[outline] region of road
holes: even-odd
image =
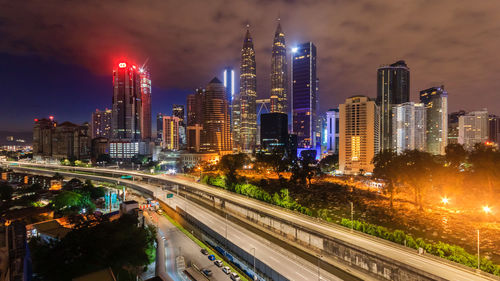
[[[396,244],[355,232],[351,232],[345,228],[332,224],[321,222],[310,217],[296,213],[256,200],[220,189],[211,187],[183,179],[173,176],[151,176],[153,177],[192,187],[209,194],[211,194],[234,202],[269,214],[276,217],[279,217],[325,235],[339,239],[355,245],[362,249],[368,250],[380,256],[384,256],[414,268],[449,280],[458,281],[467,281],[496,280],[487,276],[477,274],[473,270],[431,256],[419,255],[414,251]],[[124,170],[119,172],[144,177],[144,174],[131,171]],[[94,171],[97,169],[91,168],[77,168],[88,171]],[[104,169],[102,170],[117,173],[117,170]],[[158,195],[164,195],[160,190]],[[157,187],[152,187],[156,191]]]

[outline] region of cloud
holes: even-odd
[[[137,0],[41,1],[4,1],[0,6],[0,53],[25,54],[56,58],[64,63],[81,65],[100,75],[110,75],[113,62],[126,56],[140,64],[148,58],[155,85],[164,88],[192,89],[204,85],[227,64],[239,69],[240,52],[246,23],[250,23],[256,50],[259,97],[269,96],[270,52],[277,17],[280,15],[288,46],[312,40],[318,48],[318,75],[321,81],[322,110],[334,107],[353,94],[376,95],[376,68],[404,58],[411,69],[411,95],[416,101],[418,91],[429,86],[432,81],[445,81],[451,110],[462,108],[473,110],[487,106],[500,114],[500,99],[491,99],[497,96],[500,85],[500,54],[496,51],[500,45],[500,3],[494,0],[468,1],[442,0],[388,1],[384,0],[318,1],[195,0],[185,1],[162,0],[142,1]]]

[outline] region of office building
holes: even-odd
[[[92,138],[96,138],[100,137],[109,138],[111,137],[112,113],[112,110],[108,109],[104,110],[100,110],[96,109],[96,111],[92,113],[91,122],[91,134]]]
[[[235,124],[238,128],[236,130],[240,134],[235,136],[240,138],[238,145],[241,150],[245,152],[250,152],[256,147],[257,125],[256,103],[257,93],[256,64],[253,42],[248,25],[241,53],[240,80],[240,92],[238,97],[239,101],[239,108],[237,108],[240,120],[239,124]]]
[[[200,152],[201,136],[203,128],[204,127],[200,124],[193,124],[195,125],[187,126],[187,150],[191,152]]]
[[[275,112],[288,114],[287,75],[287,63],[286,50],[285,37],[278,18],[278,23],[273,42],[271,64],[271,89],[270,98],[271,112]]]
[[[500,144],[500,116],[498,116],[491,114],[490,113],[488,121],[489,133],[488,141],[492,143]]]
[[[270,99],[258,99],[257,101],[256,99],[257,111],[257,115],[258,117],[262,114],[270,113]],[[257,118],[257,130],[256,143],[259,147],[261,144],[261,139],[260,135],[261,131],[261,119],[262,118]]]
[[[284,113],[266,113],[260,115],[260,138],[261,150],[268,151],[279,150],[284,152],[288,141],[288,116]]]
[[[331,109],[326,112],[326,149],[328,153],[333,154],[339,154],[339,108],[336,109]]]
[[[140,140],[120,139],[109,140],[109,152],[110,158],[119,163],[129,162],[138,155],[145,155],[150,154],[146,143]]]
[[[225,93],[225,89],[222,83],[219,79],[215,78],[207,85],[203,101],[203,128],[201,138],[200,150],[204,152],[214,152],[229,151],[232,149],[231,142],[231,138],[229,114],[229,105]]]
[[[316,148],[317,114],[317,93],[316,58],[316,48],[313,43],[309,42],[300,45],[293,49],[292,56],[292,84],[291,88],[292,104],[292,132],[297,135],[298,148]]]
[[[181,123],[180,119],[176,116],[163,116],[163,134],[162,145],[163,149],[172,150],[179,150],[179,132]]]
[[[393,134],[392,129],[392,118],[393,114],[392,109],[393,105],[409,102],[410,97],[409,93],[410,89],[410,71],[405,62],[401,60],[390,65],[386,65],[378,68],[377,73],[377,104],[380,109],[380,126],[381,150],[392,148],[392,138]]]
[[[195,90],[195,93],[188,95],[187,102],[187,124],[186,131],[187,149],[192,152],[200,152],[201,137],[203,126],[203,107],[205,96],[205,89],[200,88]]]
[[[166,116],[162,113],[157,113],[156,120],[156,124],[157,140],[160,140],[160,142],[163,138],[163,133],[162,135],[163,129],[163,116]]]
[[[339,106],[339,137],[339,162],[340,170],[345,174],[363,174],[367,172],[372,172],[374,167],[372,163],[373,158],[379,150],[379,110],[375,102],[364,96],[354,96],[346,100],[345,103]]]
[[[425,139],[426,133],[426,113],[424,105],[420,103],[407,102],[402,104],[393,105],[392,110],[393,111],[392,122],[393,133],[392,140],[393,144],[392,147],[392,151],[399,153],[401,153],[406,150],[415,150],[425,151],[426,145]]]
[[[479,143],[484,143],[488,141],[489,137],[489,116],[487,110],[483,110],[481,111],[475,111],[471,112],[459,117],[459,130],[458,143],[463,145],[465,149],[470,150],[474,149],[474,146]]]
[[[448,144],[458,144],[458,135],[459,117],[464,115],[468,112],[461,110],[459,111],[450,113],[448,117]]]
[[[423,103],[426,108],[426,151],[435,155],[444,155],[447,144],[448,136],[448,105],[447,101],[448,95],[443,86],[439,87],[434,87],[420,91],[420,102]]]
[[[235,93],[235,84],[234,71],[232,67],[228,66],[224,68],[223,75],[224,85],[226,92],[226,98],[231,106]]]
[[[173,104],[172,113],[172,115],[179,118],[179,145],[180,149],[184,149],[186,145],[187,142],[186,137],[186,131],[185,114],[184,105]]]
[[[141,123],[141,135],[142,139],[147,140],[151,140],[152,136],[151,105],[151,79],[149,70],[141,68],[139,69],[140,79],[141,103],[142,104],[140,117]]]

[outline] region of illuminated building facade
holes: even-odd
[[[257,93],[256,64],[253,42],[250,32],[247,25],[247,30],[243,45],[241,52],[240,81],[239,106],[239,115],[240,121],[235,130],[239,135],[234,135],[239,138],[238,148],[245,152],[250,152],[256,147],[257,125],[256,103]]]
[[[91,132],[92,138],[104,137],[109,139],[111,136],[112,114],[112,110],[108,109],[102,111],[97,109],[92,114]]]
[[[164,149],[171,150],[179,150],[179,129],[181,122],[180,118],[179,118],[175,116],[163,116],[163,133],[162,146]]]
[[[157,113],[156,120],[156,125],[157,139],[161,141],[163,137],[162,133],[163,131],[163,116],[166,116],[162,113]]]
[[[293,49],[292,58],[292,129],[293,133],[297,135],[298,148],[316,148],[316,132],[318,127],[317,118],[317,81],[316,68],[316,48],[313,43],[309,42],[300,45]]]
[[[185,148],[186,142],[186,131],[185,114],[185,110],[184,105],[173,104],[172,111],[172,115],[179,118],[179,145],[181,149]]]
[[[381,150],[390,149],[392,148],[392,138],[393,134],[392,129],[392,118],[393,114],[392,109],[393,105],[405,103],[410,101],[410,71],[405,62],[406,61],[398,61],[396,63],[378,68],[377,73],[377,104],[381,111],[380,115],[381,117],[380,124]]]
[[[424,104],[426,108],[426,151],[435,155],[444,155],[448,139],[448,103],[447,101],[448,95],[443,86],[439,87],[434,87],[420,91],[420,102]]]
[[[124,139],[137,140],[141,139],[141,131],[142,99],[141,86],[141,75],[136,65],[129,64],[128,62],[121,62],[114,66],[113,73],[112,124],[112,139]]]
[[[345,174],[363,174],[367,172],[372,172],[374,167],[372,163],[373,158],[379,150],[379,111],[376,103],[365,96],[354,96],[346,100],[345,103],[339,106],[339,163],[340,169]]]
[[[331,109],[326,112],[326,148],[328,153],[334,154],[338,154],[339,150],[338,151],[339,143],[339,109]]]
[[[488,122],[489,130],[489,134],[488,141],[493,143],[500,144],[500,117],[492,114],[490,115],[489,116]]]
[[[392,147],[392,151],[399,153],[401,153],[406,150],[416,150],[425,151],[426,145],[425,136],[426,138],[426,113],[424,104],[420,103],[407,102],[402,104],[393,105],[392,109],[393,113],[392,120],[392,129],[393,134],[392,139],[393,144]]]
[[[260,115],[260,139],[261,149],[265,151],[270,151],[277,150],[285,152],[288,140],[288,118],[287,114],[275,112],[276,113],[266,113]]]
[[[466,114],[467,112],[463,110],[458,111],[450,113],[448,117],[448,144],[458,144],[458,135],[459,117]]]
[[[458,143],[463,145],[465,149],[470,150],[474,149],[474,146],[479,143],[485,143],[489,138],[489,116],[487,110],[483,110],[481,111],[474,111],[459,117],[459,130]]]
[[[279,21],[275,34],[273,43],[271,63],[271,89],[270,98],[271,108],[271,112],[275,112],[288,114],[288,107],[287,84],[287,64],[286,51],[285,36],[282,30]]]
[[[225,89],[222,83],[219,79],[215,78],[207,85],[203,102],[203,128],[201,138],[200,150],[204,152],[213,152],[230,151],[232,147],[231,144],[231,138],[229,114],[229,105],[226,96]]]
[[[228,101],[230,113],[230,122],[231,132],[234,132],[234,126],[239,126],[239,120],[235,123],[234,115],[235,111],[234,109],[233,111],[233,105],[235,98],[237,98],[235,95],[235,87],[234,68],[228,66],[224,68],[223,75],[223,81],[226,92],[226,98]],[[234,139],[235,135],[231,135],[232,139]],[[239,110],[237,112],[239,115]],[[234,142],[232,145],[233,145],[234,148]]]
[[[151,79],[149,71],[143,68],[139,69],[140,79],[141,101],[142,106],[141,107],[141,112],[140,116],[141,124],[141,135],[142,139],[146,140],[150,140],[152,138],[151,103]]]
[[[187,149],[192,152],[200,152],[201,136],[203,125],[203,107],[205,96],[205,89],[201,89],[196,89],[195,93],[188,95],[187,100],[187,126],[186,130],[187,144]]]

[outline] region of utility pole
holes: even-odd
[[[320,268],[320,263],[322,256],[320,255],[318,255],[318,281],[321,281]]]
[[[481,230],[477,229],[477,268],[479,272],[480,269],[480,231]]]
[[[256,248],[252,248],[253,252],[253,272],[254,274],[253,279],[256,280],[257,280],[255,265],[255,254]]]
[[[353,216],[354,214],[353,203],[354,202],[350,201],[351,213],[351,232],[353,232],[353,227],[354,223]]]

